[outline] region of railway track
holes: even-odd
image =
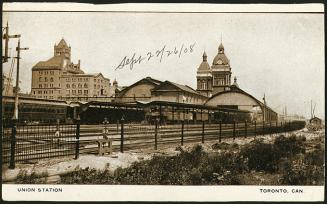
[[[61,135],[54,135],[57,129],[57,125],[40,126],[35,125],[26,127],[17,127],[15,156],[17,162],[31,160],[63,156],[75,155],[76,140],[76,125],[71,125],[59,127]],[[252,136],[262,134],[263,130],[267,134],[272,134],[280,132],[294,130],[290,127],[288,130],[286,126],[280,126],[265,124],[258,124],[255,126],[251,124],[240,123],[236,125],[234,130],[234,124],[221,124],[221,130],[219,124],[204,124],[204,130],[202,124],[184,124],[183,135],[183,144],[204,141],[223,140],[227,138]],[[157,148],[170,145],[180,145],[182,141],[182,124],[158,126],[157,131],[154,125],[124,124],[124,131],[123,139],[124,147],[124,151],[151,148],[155,148],[155,135],[157,135]],[[79,132],[79,152],[82,154],[93,153],[97,153],[98,149],[96,141],[102,138],[104,125],[81,125]],[[106,126],[108,130],[107,136],[113,139],[113,151],[120,151],[121,139],[121,125],[111,124]],[[4,130],[2,155],[4,163],[8,162],[10,157],[10,142],[11,130]]]

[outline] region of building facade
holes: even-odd
[[[150,77],[146,77],[123,89],[117,94],[115,100],[116,102],[127,103],[134,103],[137,101],[143,101],[147,102],[151,101],[151,91],[162,83],[162,82],[156,79],[154,79]]]
[[[32,85],[31,94],[37,98],[52,99],[59,99],[79,97],[108,97],[114,94],[114,86],[111,85],[109,79],[104,77],[101,73],[90,74],[86,74],[81,70],[80,59],[76,65],[71,60],[71,47],[67,45],[67,44],[63,38],[58,45],[54,44],[54,56],[48,60],[38,62],[32,69]]]
[[[205,102],[205,106],[222,108],[238,110],[243,111],[248,111],[251,117],[247,119],[252,121],[265,122],[278,121],[278,114],[274,111],[268,106],[264,103],[260,101],[248,93],[238,87],[236,76],[234,79],[234,83],[230,86],[229,90],[219,92],[215,94]]]
[[[225,53],[224,47],[222,43],[220,43],[217,54],[213,60],[211,68],[207,61],[207,55],[204,51],[203,60],[197,70],[197,90],[208,97],[210,97],[215,94],[224,91],[229,90],[231,83],[231,76],[232,72],[231,71],[230,62]]]

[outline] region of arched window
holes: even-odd
[[[53,78],[51,76],[50,81],[51,82],[53,82]]]
[[[66,87],[69,88],[70,88],[70,84],[66,84]]]
[[[82,84],[79,83],[78,86],[78,88],[82,88]]]
[[[76,88],[76,86],[73,82],[72,87],[72,88]]]
[[[88,84],[86,82],[84,85],[84,88],[88,88]]]

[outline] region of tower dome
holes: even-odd
[[[118,83],[116,79],[114,79],[113,84],[114,85],[118,85]]]
[[[210,66],[207,61],[207,55],[205,51],[203,54],[203,60],[199,66],[198,68],[198,72],[210,72],[210,68],[211,70]]]
[[[229,60],[225,54],[224,51],[224,47],[222,43],[221,42],[218,48],[218,52],[213,61],[212,65],[229,65]]]

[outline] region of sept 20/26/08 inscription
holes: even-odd
[[[142,55],[134,53],[130,58],[126,56],[124,57],[120,63],[115,69],[115,70],[124,68],[128,65],[131,71],[133,69],[135,64],[140,64],[145,61],[149,61],[153,59],[159,59],[160,64],[165,58],[167,58],[171,56],[178,56],[180,59],[183,55],[188,54],[193,52],[196,43],[194,41],[194,43],[187,45],[183,44],[179,46],[174,46],[173,48],[169,48],[165,45],[161,48],[154,51],[155,52],[151,51],[146,52],[146,54]]]

